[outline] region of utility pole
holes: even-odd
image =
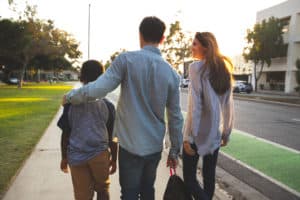
[[[88,59],[90,59],[90,10],[91,4],[89,4],[88,11]]]

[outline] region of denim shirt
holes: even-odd
[[[108,149],[109,145],[109,138],[106,124],[108,120],[108,109],[105,102],[101,99],[83,104],[75,105],[70,106],[68,114],[68,117],[71,130],[69,139],[69,143],[68,147],[67,152],[68,163],[72,166],[81,164],[86,161],[94,157],[100,153]]]
[[[189,67],[189,71],[190,83],[188,93],[188,107],[187,116],[184,127],[184,141],[188,141],[196,144],[200,156],[211,154],[221,146],[221,137],[229,137],[231,133],[233,125],[234,111],[233,103],[232,88],[228,89],[223,95],[216,94],[209,81],[209,75],[206,71],[201,77],[204,61],[194,61]]]
[[[165,110],[166,110],[168,122],[168,129],[171,143],[170,156],[175,157],[178,155],[182,141],[182,131],[183,119],[180,108],[179,91],[179,76],[162,57],[159,49],[153,46],[146,46],[138,51],[126,52],[119,55],[105,73],[96,80],[78,89],[70,91],[67,95],[67,101],[73,104],[79,104],[94,99],[103,97],[113,90],[120,84],[121,90],[117,106],[114,133],[119,139],[119,144],[126,150],[134,154],[141,156],[148,155],[162,151],[163,145],[163,139],[166,131],[165,116]]]

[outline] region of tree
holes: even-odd
[[[300,94],[300,59],[297,59],[296,64],[297,71],[296,72],[296,79],[298,86],[295,88],[297,92],[298,91]]]
[[[255,92],[257,90],[257,83],[261,76],[265,63],[269,67],[271,64],[273,58],[286,56],[287,50],[287,45],[284,44],[282,35],[283,33],[283,27],[285,24],[279,19],[272,17],[267,20],[268,21],[264,20],[260,23],[256,23],[251,31],[248,28],[246,38],[248,45],[244,49],[243,56],[246,61],[252,61],[254,65]],[[257,74],[257,67],[260,63],[260,70]]]
[[[20,19],[15,21],[5,19],[0,21],[0,31],[1,29],[0,37],[1,41],[0,50],[0,64],[3,63],[12,69],[13,66],[21,71],[19,80],[19,86],[21,88],[26,68],[30,65],[36,64],[40,68],[49,66],[50,65],[58,67],[57,65],[70,65],[75,62],[81,55],[81,53],[78,49],[79,45],[73,36],[62,30],[55,28],[54,27],[53,21],[49,20],[45,21],[36,18],[36,7],[27,5],[26,9],[24,12],[24,17],[20,16]],[[12,61],[14,63],[7,63]]]
[[[116,51],[111,55],[109,61],[108,59],[104,65],[105,69],[107,69],[111,64],[115,58],[119,55],[124,52],[126,52],[126,49],[121,49],[118,51]]]
[[[178,69],[180,64],[184,65],[184,60],[185,58],[189,58],[191,56],[191,52],[190,47],[192,43],[192,36],[188,35],[183,32],[179,21],[175,21],[175,22],[170,24],[169,34],[167,36],[164,41],[162,49],[162,52],[168,62],[176,69]]]

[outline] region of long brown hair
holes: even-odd
[[[211,84],[212,87],[218,95],[222,95],[223,94],[232,87],[232,84],[233,80],[231,72],[233,67],[232,63],[229,58],[228,58],[220,53],[218,45],[215,37],[212,33],[208,32],[197,32],[195,36],[196,39],[200,42],[202,46],[206,49],[205,56],[204,72],[208,71],[209,73],[209,80]]]

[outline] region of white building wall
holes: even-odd
[[[281,19],[290,17],[290,21],[288,31],[284,36],[284,40],[288,43],[288,50],[287,54],[286,61],[282,60],[283,61],[275,61],[268,69],[267,67],[263,70],[264,72],[271,71],[286,71],[285,80],[285,87],[284,92],[289,93],[294,92],[294,89],[297,85],[295,77],[296,66],[295,65],[297,58],[300,58],[300,0],[289,0],[277,5],[258,12],[257,15],[257,22],[261,22],[263,19],[267,19],[273,16]]]

